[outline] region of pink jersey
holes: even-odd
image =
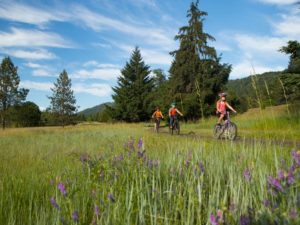
[[[225,101],[219,101],[217,107],[218,111],[223,113],[224,112],[226,111],[226,106],[227,108],[226,103]]]

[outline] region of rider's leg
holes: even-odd
[[[224,117],[224,114],[221,114],[218,120],[218,124],[222,124],[221,123]]]
[[[172,116],[170,116],[170,122],[169,127],[172,128],[173,122],[174,121],[174,117]]]

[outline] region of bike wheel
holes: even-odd
[[[180,135],[180,127],[178,122],[177,121],[176,128],[176,134],[179,135]]]
[[[221,136],[224,130],[223,129],[222,125],[218,124],[217,123],[214,127],[213,132],[213,137],[216,139],[220,139]]]
[[[235,124],[231,122],[228,126],[227,129],[228,132],[227,137],[229,140],[235,140],[235,139],[237,136],[237,128],[236,124]]]

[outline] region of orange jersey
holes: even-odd
[[[217,104],[217,110],[220,112],[225,112],[227,107],[227,105],[225,101],[218,101]]]
[[[163,116],[161,112],[162,111],[155,111],[153,115],[155,118],[162,118]]]
[[[177,109],[176,108],[172,108],[171,110],[170,108],[170,115],[172,116],[176,116],[177,114]]]

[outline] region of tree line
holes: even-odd
[[[106,106],[105,110],[93,116],[91,120],[108,121],[140,122],[149,120],[155,107],[159,106],[165,115],[171,103],[176,102],[177,106],[185,115],[185,119],[194,121],[215,114],[215,104],[219,92],[228,91],[230,103],[240,111],[244,111],[252,107],[262,107],[290,102],[300,101],[300,43],[296,41],[290,41],[279,50],[290,56],[288,68],[284,71],[267,73],[263,75],[253,75],[247,78],[228,82],[229,75],[231,71],[231,65],[221,62],[221,57],[210,43],[216,39],[204,31],[205,18],[208,14],[200,10],[197,2],[192,2],[187,12],[187,25],[180,28],[175,38],[179,43],[179,48],[170,53],[173,57],[173,61],[170,67],[168,77],[161,68],[152,70],[145,62],[138,47],[134,49],[129,60],[122,69],[116,85],[113,89],[113,103]],[[8,56],[2,60],[0,71],[0,112],[2,127],[11,126],[66,125],[86,120],[83,115],[77,115],[78,109],[72,87],[72,83],[67,71],[63,70],[51,89],[52,95],[48,97],[50,101],[50,106],[43,113],[35,103],[26,101],[29,90],[19,88],[20,80],[16,67]]]

